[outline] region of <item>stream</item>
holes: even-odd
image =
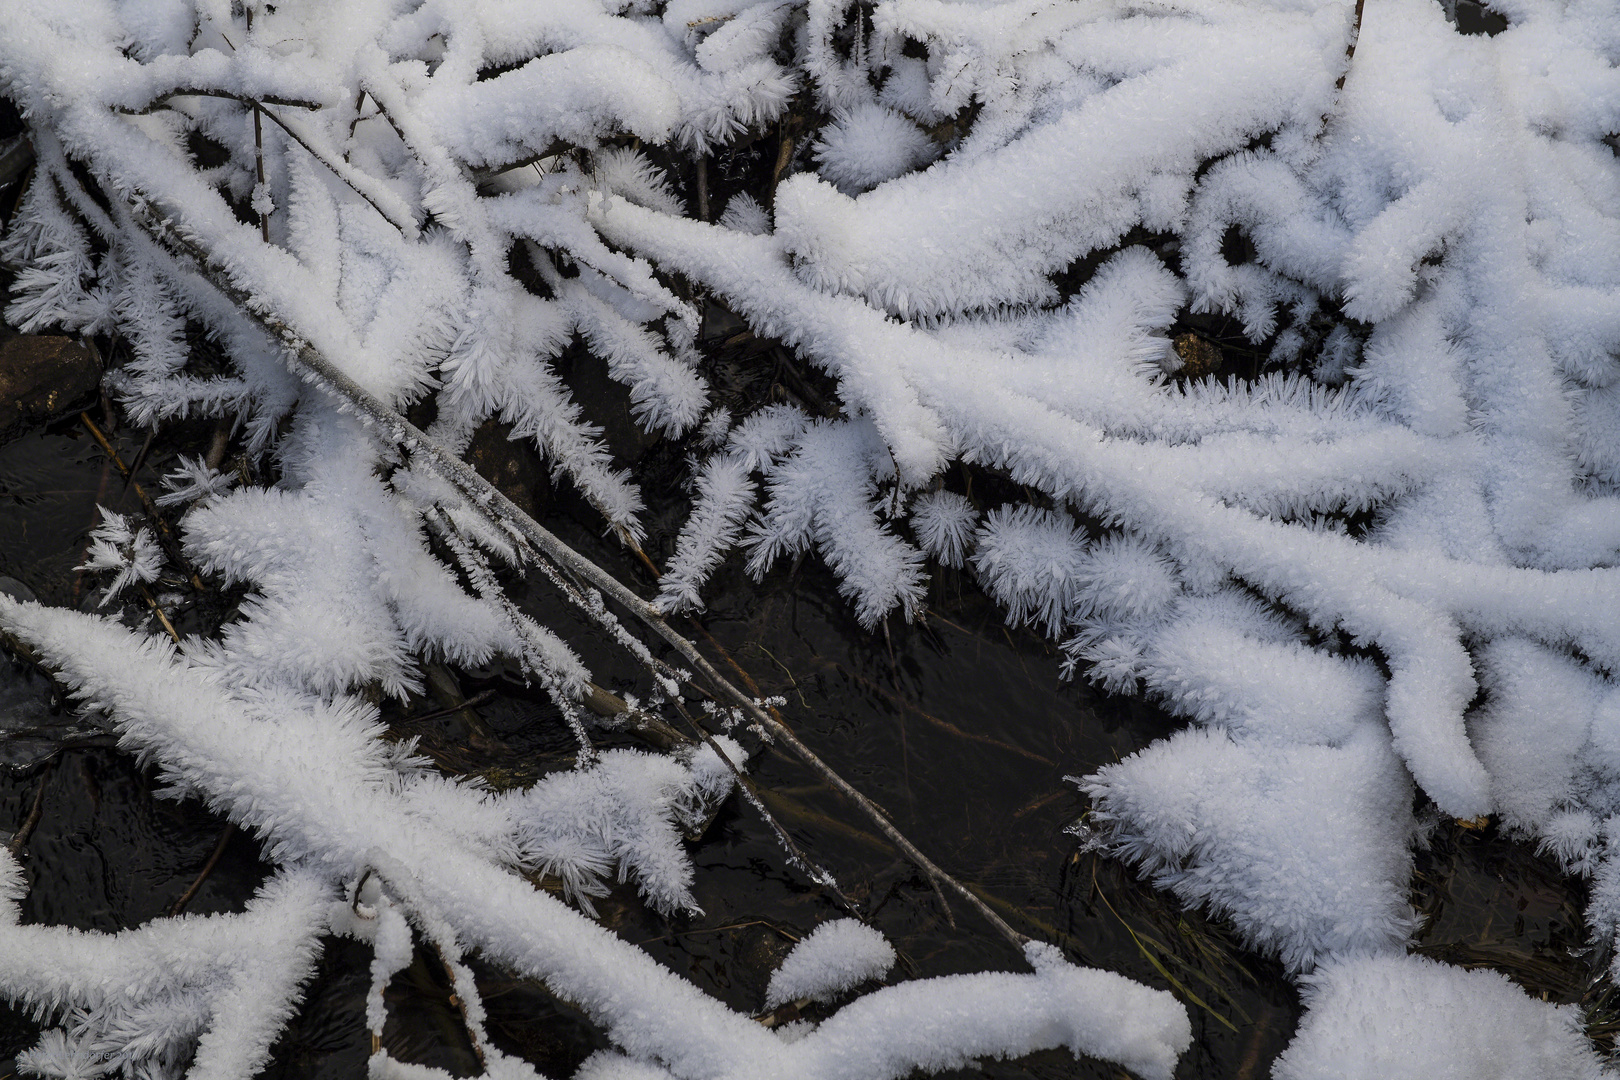
[[[899,828],[944,868],[977,888],[1015,928],[1060,944],[1071,957],[1174,992],[1188,1007],[1196,1034],[1178,1077],[1259,1079],[1291,1038],[1301,1008],[1279,964],[1247,952],[1226,928],[1182,907],[1118,864],[1081,851],[1065,829],[1085,812],[1085,799],[1067,780],[1127,755],[1180,726],[1150,704],[1059,681],[1056,649],[1034,634],[1012,629],[961,573],[936,573],[925,623],[865,634],[819,562],[780,566],[757,585],[740,572],[735,556],[714,580],[700,625],[676,623],[724,666],[727,655],[767,694],[784,698],[783,717],[831,766],[888,811]],[[110,738],[63,707],[49,681],[20,664],[0,659],[0,830],[29,830],[22,860],[32,881],[23,919],[108,931],[170,913],[212,861],[184,910],[200,913],[237,910],[267,874],[254,843],[194,802],[160,798],[161,781],[110,746]],[[1589,1031],[1608,1048],[1619,1012],[1584,945],[1584,891],[1531,851],[1485,830],[1442,823],[1418,857],[1412,902],[1428,919],[1416,947],[1447,962],[1500,969],[1535,994],[1589,1006]],[[788,863],[768,828],[735,797],[691,849],[701,914],[666,918],[646,911],[625,885],[597,905],[605,924],[734,1009],[759,1011],[770,972],[797,939],[843,911]],[[897,948],[904,978],[1023,966],[1020,958],[958,901],[948,913],[927,883],[810,771],[769,748],[749,763],[772,812]],[[95,583],[76,571],[99,504],[136,512],[139,504],[79,419],[69,418],[0,446],[0,577],[52,604],[93,607]],[[504,670],[466,673],[444,692],[474,699],[489,737],[469,749],[459,720],[427,697],[384,706],[384,718],[448,768],[481,775],[498,788],[565,765],[572,738],[546,702]],[[340,1078],[361,1075],[370,1046],[363,1019],[369,950],[351,941],[332,940],[265,1076]],[[493,1040],[561,1079],[604,1042],[589,1023],[538,985],[478,968]],[[422,955],[391,985],[385,1044],[394,1056],[467,1074],[476,1068],[442,969]],[[647,595],[651,574],[602,540],[590,510],[547,487],[537,463],[479,462],[560,535]],[[606,688],[635,692],[638,669],[536,579],[516,591],[520,604],[571,642]],[[983,1065],[983,1076],[1118,1078],[1120,1070],[1058,1051]],[[149,485],[206,434],[202,426],[152,450],[136,479]],[[0,1067],[37,1037],[38,1027],[21,1011],[0,1012]],[[238,597],[223,596],[175,614],[181,632],[214,619]],[[140,432],[113,435],[124,461],[137,457]]]

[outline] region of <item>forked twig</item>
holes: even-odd
[[[284,117],[268,107],[262,107],[255,103],[255,121],[257,134],[258,116],[261,112],[275,123],[292,139],[367,203],[382,217],[400,231],[406,239],[413,239],[420,233],[417,224],[403,200],[364,172],[323,146],[321,138],[290,117]]]
[[[830,892],[835,901],[847,911],[857,912],[856,904],[839,888],[833,875],[808,856],[762,802],[754,784],[708,730],[697,722],[674,694],[671,705],[732,774],[742,796],[770,828],[792,864],[818,886]],[[645,664],[655,679],[679,681],[687,676],[654,657],[618,623],[617,619],[586,595],[587,591],[543,558],[537,560],[540,567],[565,596],[616,637]],[[488,567],[446,516],[435,511],[426,515],[430,525],[437,526],[456,559],[481,594],[496,587]],[[593,712],[639,713],[593,683],[587,683],[581,703]],[[516,617],[515,609],[503,593],[492,597],[508,609],[510,617]],[[695,746],[691,741],[666,725],[669,734]],[[553,700],[565,707],[569,704],[553,693]],[[637,554],[651,566],[649,558],[637,548]],[[757,687],[748,679],[748,686],[757,693]]]

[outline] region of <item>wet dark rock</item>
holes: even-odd
[[[1174,355],[1180,360],[1180,367],[1174,373],[1190,379],[1200,378],[1218,372],[1224,363],[1224,356],[1219,346],[1205,338],[1191,333],[1185,333],[1175,338],[1173,345]]]
[[[25,774],[57,756],[66,747],[111,743],[111,737],[93,721],[60,709],[50,680],[33,668],[0,660],[0,770],[13,775]]]
[[[0,439],[19,433],[25,426],[34,425],[64,414],[79,406],[96,393],[102,376],[101,365],[90,351],[70,337],[50,335],[18,335],[0,344]]]

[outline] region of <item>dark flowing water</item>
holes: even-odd
[[[936,580],[926,624],[862,633],[826,571],[809,559],[754,584],[732,567],[721,573],[701,625],[681,625],[725,668],[728,656],[767,694],[785,698],[784,718],[833,767],[887,810],[901,830],[947,870],[973,885],[1018,929],[1061,945],[1070,956],[1176,992],[1188,1005],[1196,1036],[1179,1077],[1262,1078],[1296,1026],[1299,1001],[1278,966],[1244,951],[1220,925],[1181,908],[1116,864],[1080,852],[1063,829],[1084,811],[1084,800],[1063,777],[1087,773],[1170,732],[1177,724],[1149,706],[1060,682],[1050,644],[1006,626],[990,604],[949,571]],[[237,909],[265,874],[253,838],[233,833],[196,803],[156,799],[156,781],[60,707],[48,682],[14,666],[0,708],[27,737],[0,739],[0,828],[14,832],[36,819],[23,852],[32,885],[24,919],[112,931],[167,913],[217,852],[221,854],[186,909],[202,913]],[[842,909],[790,868],[768,829],[735,799],[691,848],[702,915],[667,919],[646,912],[624,886],[600,905],[603,921],[706,990],[742,1011],[760,1010],[769,973],[795,940]],[[1419,857],[1413,901],[1430,918],[1418,947],[1449,962],[1498,967],[1539,995],[1598,1006],[1597,1034],[1613,1011],[1589,986],[1588,962],[1569,954],[1582,943],[1581,893],[1521,846],[1447,824]],[[958,902],[953,925],[927,883],[807,768],[768,749],[750,764],[772,812],[898,948],[904,977],[1023,966],[1020,958]],[[83,427],[67,421],[0,447],[0,572],[53,603],[87,607],[94,584],[75,572],[99,502],[134,511],[136,502]],[[460,744],[454,720],[408,721],[436,707],[423,699],[384,712],[447,765],[506,784],[560,766],[572,742],[544,702],[499,671],[461,680],[464,694],[490,692],[480,710],[490,738],[476,751]],[[267,1075],[345,1077],[363,1072],[367,949],[333,940]],[[480,969],[494,1039],[561,1079],[603,1041],[582,1017],[535,985]],[[423,955],[392,984],[386,1044],[396,1056],[470,1073],[475,1066],[441,968]],[[606,687],[634,690],[640,673],[542,585],[530,583],[522,602],[571,641]],[[517,491],[547,524],[645,592],[649,573],[596,537],[590,514],[542,489]],[[983,1067],[991,1076],[1118,1077],[1120,1070],[1058,1052]],[[17,1013],[0,1016],[0,1060],[31,1043],[36,1027]],[[231,602],[216,596],[178,618],[206,624]],[[170,453],[160,449],[138,479],[150,484]],[[119,453],[132,460],[139,441],[121,436]],[[519,460],[513,475],[545,475]]]

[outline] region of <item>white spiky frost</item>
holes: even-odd
[[[126,516],[114,513],[101,507],[101,524],[91,533],[86,562],[75,568],[79,570],[116,572],[105,588],[97,607],[103,607],[131,584],[152,582],[157,578],[164,561],[162,550],[151,528],[144,526],[133,528]]]
[[[794,946],[770,980],[765,1003],[768,1009],[802,998],[829,1000],[863,982],[884,977],[896,961],[895,951],[877,930],[854,919],[841,919],[823,923]]]
[[[836,117],[814,149],[820,175],[849,196],[904,174],[933,159],[936,148],[923,131],[901,114],[880,105],[866,104]]]
[[[978,516],[970,501],[962,495],[946,491],[922,493],[914,502],[910,517],[913,530],[922,548],[946,567],[960,567],[972,543]]]
[[[1086,778],[1099,843],[1315,980],[1312,1011],[1278,1075],[1302,1078],[1369,1055],[1359,1032],[1391,1000],[1436,999],[1463,1050],[1546,1036],[1523,1070],[1588,1067],[1562,1020],[1483,977],[1397,958],[1407,938],[1413,788],[1446,815],[1499,818],[1592,880],[1589,922],[1606,939],[1620,930],[1620,168],[1608,141],[1620,126],[1620,16],[1610,3],[1521,0],[1498,36],[1459,35],[1433,0],[1369,4],[1347,69],[1351,5],[1335,0],[1136,5],[732,0],[317,6],[171,2],[17,0],[0,21],[0,80],[27,120],[39,166],[0,244],[14,275],[7,319],[23,331],[118,332],[129,350],[106,384],[135,422],[221,417],[275,484],[250,488],[186,463],[165,502],[191,505],[178,536],[195,568],[249,590],[224,633],[171,651],[101,622],[0,601],[0,617],[110,714],[126,745],[261,837],[279,874],[246,912],[92,937],[46,927],[0,926],[0,993],[90,1019],[45,1037],[29,1061],[62,1074],[116,1059],[138,1070],[251,1075],[291,1004],[319,926],[374,940],[379,983],[404,953],[400,921],[369,932],[329,896],[371,871],[376,898],[454,959],[471,947],[577,1001],[614,1042],[581,1076],[888,1078],[1058,1044],[1164,1077],[1190,1039],[1185,1014],[1161,995],[1033,950],[1034,973],[903,984],[864,996],[791,1044],[723,1008],[516,876],[544,867],[584,900],[616,868],[665,908],[691,902],[676,828],[693,803],[731,783],[709,759],[584,754],[579,771],[506,797],[430,777],[378,739],[361,687],[407,694],[426,660],[520,662],[568,715],[589,675],[566,644],[506,600],[489,556],[517,562],[516,545],[407,449],[393,448],[288,365],[289,348],[311,348],[388,406],[433,416],[428,437],[459,453],[486,424],[525,441],[630,544],[646,539],[641,491],[564,377],[581,350],[625,390],[630,418],[649,436],[689,439],[692,507],[658,587],[664,611],[693,610],[724,556],[739,545],[756,575],[785,557],[821,557],[865,627],[926,611],[928,557],[968,571],[1008,613],[1061,639],[1071,667],[1112,691],[1142,693],[1192,726]],[[804,372],[826,406],[716,404],[703,349],[716,305]],[[1231,318],[1260,351],[1227,360],[1252,378],[1187,381],[1170,341],[1202,312]],[[128,527],[100,534],[88,565],[147,581],[158,569],[150,536]],[[740,193],[719,162],[759,143],[772,187]],[[961,468],[992,473],[997,506],[956,494]],[[703,182],[726,201],[715,223],[696,220]],[[131,974],[123,989],[80,978],[95,963]],[[0,853],[0,894],[9,919],[18,884]],[[481,1043],[492,1077],[526,1069]],[[379,1054],[375,1076],[427,1075]],[[225,363],[193,365],[197,331]],[[798,131],[797,99],[831,122]],[[1471,1045],[1470,1001],[1492,1025]],[[1255,256],[1230,263],[1234,230]]]
[[[1501,974],[1486,970],[1464,970],[1416,956],[1347,959],[1324,967],[1307,981],[1305,997],[1308,1010],[1298,1036],[1273,1066],[1276,1080],[1417,1080],[1446,1076],[1490,1076],[1510,1080],[1594,1080],[1609,1073],[1582,1033],[1579,1010],[1534,999]],[[1377,1032],[1377,1038],[1360,1037],[1363,1032]]]

